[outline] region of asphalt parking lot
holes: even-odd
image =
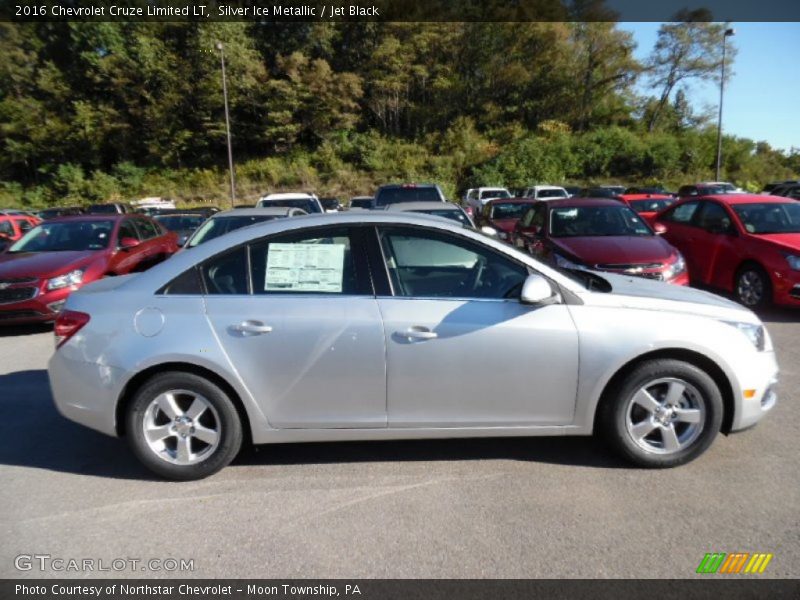
[[[757,428],[728,437],[720,436],[707,454],[688,466],[662,471],[633,470],[609,455],[601,444],[588,438],[559,438],[282,445],[245,451],[232,466],[204,482],[174,483],[156,480],[135,461],[125,444],[66,421],[53,407],[45,368],[54,344],[49,327],[6,327],[0,335],[0,577],[87,577],[93,573],[15,569],[16,556],[37,554],[66,559],[194,559],[194,570],[179,575],[195,577],[464,578],[611,577],[678,578],[691,577],[706,552],[769,552],[775,555],[762,577],[800,576],[800,469],[797,462],[800,455],[800,312],[772,311],[763,315],[773,337],[782,371],[779,405]],[[125,570],[101,575],[142,577],[177,574]]]

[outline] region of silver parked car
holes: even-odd
[[[622,456],[643,467],[669,467],[690,461],[709,447],[719,430],[728,433],[757,423],[776,402],[777,365],[769,334],[756,316],[739,305],[706,292],[620,275],[554,270],[512,247],[439,218],[391,210],[274,220],[244,228],[185,251],[143,273],[98,281],[71,295],[54,328],[58,345],[48,367],[56,404],[64,416],[109,435],[126,437],[138,459],[159,475],[184,480],[205,477],[230,463],[245,438],[255,443],[350,440],[602,434]]]

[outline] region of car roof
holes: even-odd
[[[732,205],[740,204],[763,203],[769,203],[782,204],[796,202],[796,200],[781,196],[775,196],[767,194],[745,194],[740,193],[736,194],[715,194],[711,195],[694,197],[691,200],[713,199],[725,204]]]
[[[533,198],[525,198],[514,197],[510,198],[497,198],[489,200],[484,206],[488,205],[501,204],[532,204],[539,201]]]
[[[568,199],[551,200],[543,201],[539,201],[551,208],[565,207],[569,208],[573,207],[588,206],[592,207],[609,206],[619,206],[625,204],[619,200],[612,198],[570,198]]]
[[[117,221],[135,218],[141,218],[148,219],[148,216],[141,214],[131,214],[111,213],[95,214],[63,215],[47,221],[47,223],[66,222],[102,221],[109,221],[107,220]]]
[[[546,184],[548,185],[537,185],[531,186],[531,189],[534,189],[538,191],[541,190],[564,190],[566,189],[561,186],[552,185]]]
[[[411,182],[407,183],[393,183],[381,185],[378,189],[406,188],[434,188],[438,187],[437,184],[429,183],[416,183]]]
[[[387,205],[386,210],[402,211],[402,212],[422,210],[460,210],[460,207],[453,203],[437,201],[415,201],[417,202],[396,203]]]
[[[256,216],[260,215],[265,216],[278,216],[285,215],[292,211],[299,210],[293,207],[252,207],[254,208],[231,209],[232,210],[221,211],[211,216],[212,219],[228,217],[229,216]]]
[[[303,192],[288,192],[286,193],[275,193],[266,195],[260,198],[259,201],[267,201],[291,199],[313,199],[317,196],[307,193]]]

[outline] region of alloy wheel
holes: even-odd
[[[747,270],[740,275],[737,284],[737,295],[741,302],[747,306],[757,306],[763,300],[765,291],[765,285],[762,277],[757,271],[751,270]]]
[[[165,461],[178,465],[189,465],[199,463],[212,454],[218,446],[221,436],[221,423],[218,413],[209,401],[200,394],[187,390],[177,389],[167,391],[160,394],[150,402],[145,412],[142,424],[145,441],[152,452]]]
[[[639,447],[650,453],[665,455],[674,454],[686,449],[696,441],[702,432],[706,418],[706,409],[703,397],[696,387],[686,381],[676,378],[660,378],[651,381],[640,387],[632,396],[628,402],[625,421],[627,433]]]

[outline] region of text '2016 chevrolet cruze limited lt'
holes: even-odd
[[[250,226],[181,253],[142,274],[99,281],[71,295],[56,325],[57,348],[48,366],[56,404],[64,416],[109,435],[126,437],[137,457],[154,472],[173,479],[196,479],[213,473],[232,461],[245,438],[255,443],[350,440],[601,434],[630,462],[651,468],[683,464],[706,451],[719,431],[736,431],[756,423],[775,403],[777,364],[768,332],[752,311],[710,293],[615,274],[556,270],[503,243],[435,217],[396,212],[305,216]]]

